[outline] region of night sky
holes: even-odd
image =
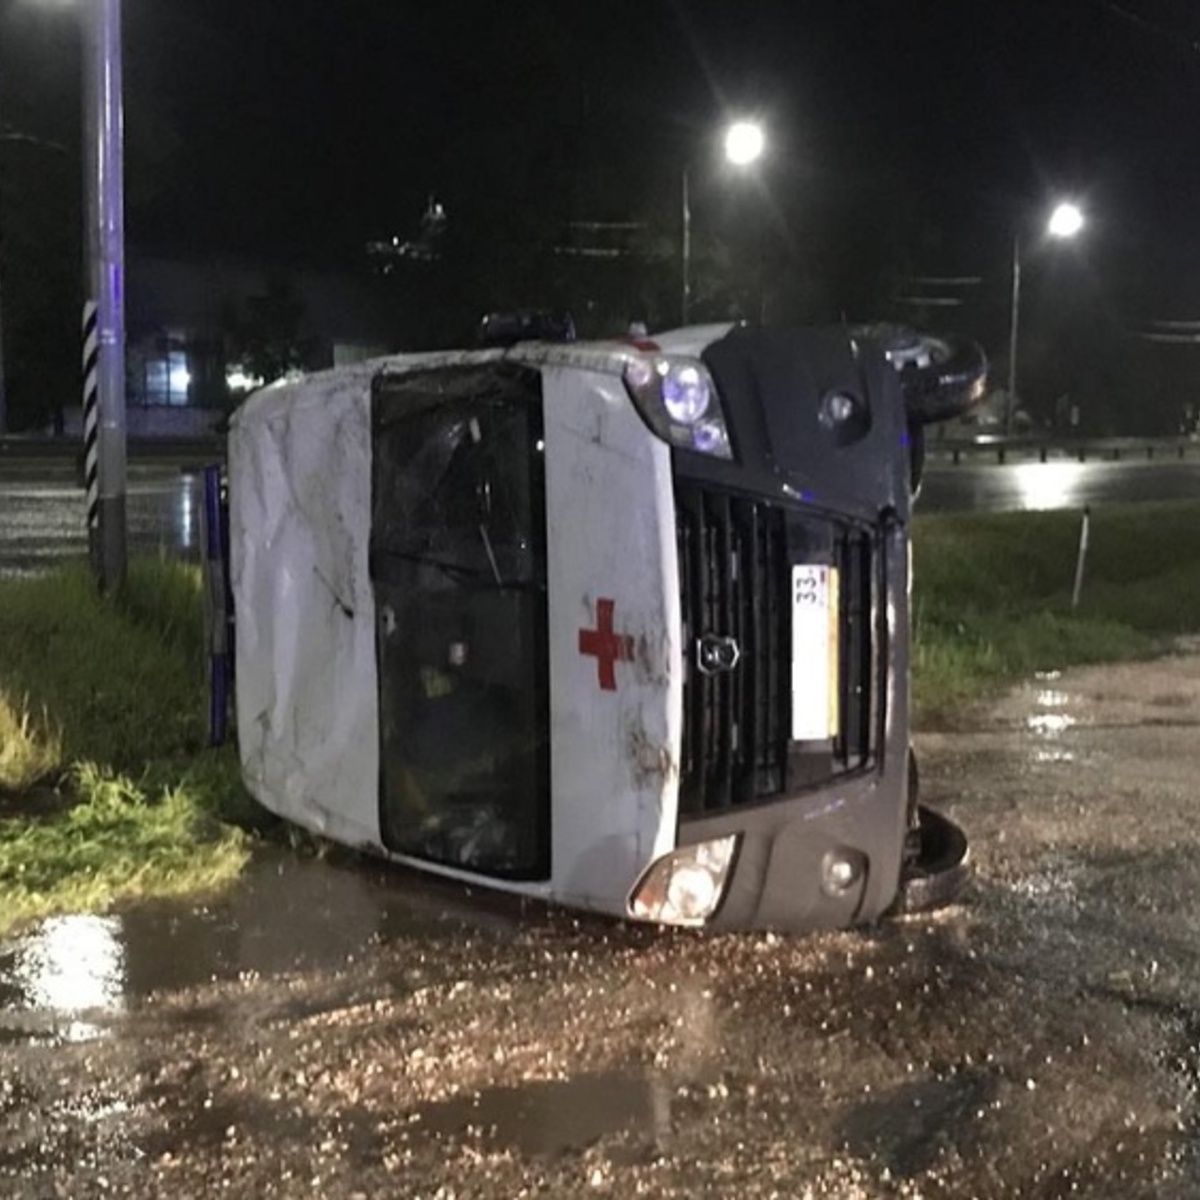
[[[868,317],[886,274],[976,274],[1002,288],[1014,228],[1032,233],[1051,199],[1068,192],[1088,209],[1088,234],[1071,250],[1070,284],[1120,325],[1200,316],[1200,13],[1186,0],[866,0],[721,3],[693,0],[416,4],[382,0],[124,0],[129,241],[158,252],[286,257],[296,261],[360,265],[368,239],[413,236],[428,196],[435,195],[454,221],[496,241],[529,237],[537,222],[641,220],[676,238],[678,179],[685,163],[695,178],[697,226],[769,226],[771,259],[823,283],[792,298],[801,318]],[[71,13],[34,0],[9,0],[0,11],[0,122],[68,145],[78,138],[78,31]],[[767,126],[771,149],[752,190],[724,178],[714,152],[715,132],[730,114],[756,114]]]

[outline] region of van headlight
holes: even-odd
[[[643,353],[626,361],[623,376],[626,387],[639,413],[653,432],[671,445],[704,454],[727,459],[732,458],[729,435],[716,387],[706,366],[697,359]]]
[[[722,900],[737,846],[737,835],[686,846],[653,862],[630,896],[627,909],[634,918],[667,924],[694,926],[703,924],[714,914]]]

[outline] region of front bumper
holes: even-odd
[[[681,843],[699,842],[737,834],[738,848],[720,904],[707,926],[715,930],[774,930],[794,932],[847,927],[880,918],[893,904],[899,888],[906,821],[905,773],[898,764],[894,770],[874,771],[831,788],[701,820],[690,821],[680,827]]]

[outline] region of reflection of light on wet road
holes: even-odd
[[[1078,461],[1054,460],[1044,463],[1033,461],[1000,465],[994,460],[954,464],[947,460],[931,459],[928,463],[917,512],[986,511],[999,512],[1059,508],[1081,508],[1086,505],[1200,498],[1200,461]]]
[[[194,487],[190,486],[185,482],[179,493],[178,502],[178,525],[182,547],[189,549],[194,549],[196,544],[195,517],[196,496]]]
[[[0,578],[36,574],[72,558],[84,558],[87,551],[84,492],[62,472],[42,478],[0,478]],[[198,517],[202,483],[200,475],[179,473],[177,469],[153,468],[131,471],[127,491],[127,535],[131,554],[161,554],[189,559],[198,557]]]
[[[1052,854],[1035,869],[1011,884],[1012,891],[1031,900],[1039,900],[1044,902],[1075,903],[1078,896],[1078,881],[1082,873],[1080,864],[1057,854]]]
[[[5,972],[5,983],[22,994],[24,1007],[51,1011],[57,1014],[74,1015],[97,1011],[121,1012],[125,1005],[125,952],[120,938],[121,924],[117,917],[75,915],[47,919],[33,933],[18,943],[10,970]],[[96,1027],[77,1021],[67,1029],[68,1038],[81,1039],[96,1035]]]
[[[1036,751],[1033,756],[1033,762],[1040,764],[1073,763],[1077,757],[1073,752],[1062,749],[1046,749]]]
[[[1087,464],[1073,463],[1025,463],[1009,467],[1020,501],[1020,507],[1027,510],[1057,509],[1070,507],[1077,503],[1081,483],[1090,469]]]
[[[1065,732],[1076,724],[1075,718],[1063,713],[1044,713],[1032,715],[1026,719],[1027,728],[1036,733],[1052,736]]]
[[[1067,693],[1056,689],[1042,688],[1036,693],[1035,704],[1039,710],[1027,717],[1025,723],[1030,731],[1046,737],[1054,737],[1065,732],[1077,724],[1077,718],[1061,711],[1043,711],[1047,710],[1061,710],[1071,702],[1071,696]],[[1041,756],[1038,761],[1052,761],[1050,757]],[[1070,757],[1068,754],[1062,761],[1069,761]]]

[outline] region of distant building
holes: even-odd
[[[384,354],[395,345],[395,324],[384,285],[369,275],[286,269],[229,260],[189,261],[130,254],[127,260],[126,319],[126,412],[129,437],[209,435],[233,403],[263,381],[252,361],[267,358],[302,370],[317,370]],[[74,434],[82,428],[79,408],[66,412],[66,432]]]

